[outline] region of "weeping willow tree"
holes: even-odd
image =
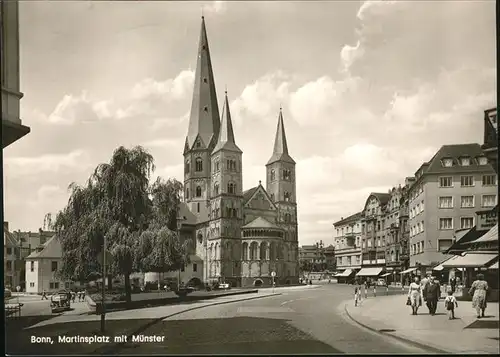
[[[175,180],[164,181],[159,179],[150,186],[150,178],[154,170],[154,161],[152,156],[139,145],[131,149],[120,147],[114,151],[110,163],[99,164],[84,186],[74,184],[70,185],[71,194],[67,206],[57,214],[54,226],[62,245],[63,257],[59,274],[70,279],[84,281],[102,269],[98,256],[103,253],[104,237],[107,243],[107,256],[111,257],[108,268],[111,276],[124,275],[127,302],[131,301],[130,273],[140,271],[166,271],[173,270],[186,262],[188,242],[181,243],[177,227],[177,214],[183,185]]]

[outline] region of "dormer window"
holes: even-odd
[[[479,157],[478,160],[478,164],[481,165],[487,165],[488,163],[488,161],[486,157]]]
[[[452,167],[453,165],[453,159],[449,158],[446,158],[442,160],[443,167]]]
[[[462,166],[470,166],[470,158],[468,157],[462,157],[460,160]]]

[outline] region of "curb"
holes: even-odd
[[[232,292],[230,291],[226,293],[217,295],[216,294],[204,296],[194,296],[187,300],[177,299],[175,297],[172,303],[159,304],[155,306],[176,305],[182,304],[189,301],[190,302],[209,300],[221,297],[241,295],[246,294],[257,293],[260,291],[257,289],[253,289],[249,290],[239,291]],[[97,310],[97,303],[93,301],[91,297],[87,295],[87,305],[90,311],[78,315],[86,315],[84,314],[93,315],[98,315]],[[153,306],[147,306],[150,304],[147,304],[141,307],[130,308],[118,309],[118,311],[144,309],[142,308],[155,307]],[[107,312],[112,312],[117,311],[110,309],[106,309]],[[150,299],[153,301],[159,301],[156,299]],[[170,299],[169,297],[164,299]],[[145,302],[149,300],[143,300]]]
[[[344,309],[346,314],[352,321],[361,326],[375,333],[385,337],[391,337],[401,342],[412,345],[418,348],[438,354],[452,354],[453,352],[446,351],[429,345],[405,338],[386,332],[382,332],[361,322],[353,317],[349,312],[347,307],[347,303],[344,303]]]
[[[258,299],[275,296],[281,295],[281,293],[274,293],[269,295],[261,296],[256,296],[248,298],[244,298],[239,300],[229,301],[223,301],[209,304],[201,306],[192,307],[185,310],[174,313],[157,318],[147,324],[140,327],[136,330],[131,333],[127,336],[127,340],[131,341],[133,335],[137,335],[144,331],[150,327],[165,319],[188,312],[208,307],[227,304],[232,303],[245,301]],[[92,354],[112,354],[128,343],[127,342],[123,342],[108,346],[100,347],[93,351]]]

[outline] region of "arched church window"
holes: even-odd
[[[214,188],[214,194],[217,195],[219,194],[219,184],[217,183],[215,183]]]
[[[234,183],[230,182],[229,184],[228,182],[228,193],[231,194],[235,194],[236,192],[236,185]]]
[[[201,243],[202,243],[203,239],[203,237],[201,233],[199,233],[198,236],[198,242]]]
[[[185,172],[186,174],[190,172],[190,162],[188,159],[185,163]]]
[[[189,199],[189,193],[190,195],[189,189],[190,188],[186,188],[186,199]]]
[[[291,180],[291,171],[286,169],[284,170],[283,171],[283,179],[289,181]]]
[[[201,143],[199,140],[196,144],[196,147],[199,148],[201,147]]]
[[[195,162],[195,168],[196,172],[200,172],[203,171],[203,162],[201,158],[197,158]]]
[[[275,199],[275,196],[273,192],[270,196],[272,202],[273,201],[274,203]]]
[[[291,200],[291,196],[290,192],[285,191],[284,194],[284,198],[285,202],[289,202]]]
[[[271,181],[274,181],[276,179],[276,175],[275,170],[271,170]]]
[[[197,186],[196,189],[196,197],[201,197],[202,195],[202,191],[201,186]]]

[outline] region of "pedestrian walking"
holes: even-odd
[[[75,303],[76,297],[76,293],[77,292],[73,291],[71,293],[71,298],[73,303]]]
[[[48,300],[47,294],[45,290],[45,288],[42,292],[42,295],[41,300],[45,300],[44,299]]]
[[[377,289],[376,291],[377,287],[377,283],[375,282],[373,282],[373,293],[374,297],[376,297]]]
[[[478,274],[469,291],[469,295],[473,295],[472,302],[472,307],[476,309],[477,314],[477,318],[485,317],[485,310],[487,306],[487,295],[489,288],[487,283],[484,279],[484,274]]]
[[[358,302],[362,301],[361,300],[361,291],[360,286],[356,285],[354,291],[354,305],[357,306],[358,306]]]
[[[450,284],[452,292],[453,293],[455,293],[456,289],[457,281],[456,277],[454,277],[450,279]]]
[[[441,289],[440,285],[433,276],[431,276],[428,283],[425,285],[424,292],[424,297],[426,300],[426,304],[428,308],[430,315],[435,315],[437,309],[437,305],[441,294]]]
[[[455,319],[454,311],[455,307],[458,308],[458,303],[451,289],[452,288],[450,288],[447,293],[448,294],[444,301],[447,312],[448,310],[449,319]]]
[[[419,279],[416,275],[413,281],[409,286],[407,301],[407,305],[410,305],[412,308],[412,315],[417,315],[419,307],[422,305],[421,296],[421,287],[419,283]]]
[[[364,290],[365,299],[367,299],[367,297],[369,286],[369,281],[367,280],[365,280],[364,286],[365,290],[364,288],[365,292]]]

